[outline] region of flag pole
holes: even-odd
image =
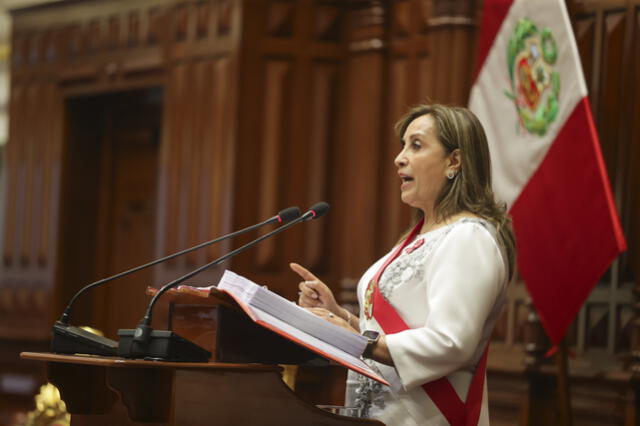
[[[559,416],[559,421],[558,425],[563,426],[572,426],[571,398],[570,393],[568,366],[568,349],[565,338],[559,344],[556,354],[557,376],[557,400]]]

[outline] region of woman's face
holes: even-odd
[[[436,130],[434,121],[431,115],[422,115],[411,122],[402,136],[402,150],[397,156],[394,162],[398,169],[398,174],[402,180],[401,189],[401,198],[404,203],[420,209],[426,213],[432,212],[437,197],[445,183],[447,170],[451,164],[450,157],[444,147],[436,137]]]

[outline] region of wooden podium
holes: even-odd
[[[214,355],[208,363],[165,362],[82,355],[69,355],[23,352],[21,358],[46,362],[48,379],[58,387],[72,417],[72,426],[85,426],[144,425],[148,426],[253,425],[384,425],[379,421],[347,417],[329,413],[301,399],[285,385],[281,378],[281,367],[273,364],[282,356],[287,357],[287,362],[312,359],[314,355],[274,333],[243,321],[230,300],[217,293],[210,294],[190,289],[168,292],[165,316],[171,329],[211,351]]]

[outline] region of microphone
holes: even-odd
[[[328,202],[318,202],[309,208],[309,209],[302,217],[302,222],[310,219],[316,219],[323,216],[329,212],[330,208]]]
[[[79,290],[71,299],[60,318],[54,325],[52,331],[52,339],[50,347],[51,352],[58,353],[81,353],[112,356],[116,355],[118,343],[113,340],[91,333],[80,328],[69,325],[69,319],[73,305],[79,296],[91,289],[113,280],[141,270],[176,257],[213,244],[248,232],[265,225],[276,223],[285,223],[300,217],[300,211],[298,207],[290,207],[280,211],[276,215],[262,222],[197,245],[133,268],[88,284]]]
[[[158,300],[165,292],[201,272],[219,264],[231,257],[243,252],[264,240],[280,233],[299,223],[319,218],[325,215],[330,209],[329,204],[325,202],[320,202],[313,205],[305,214],[226,254],[168,283],[159,289],[150,302],[144,316],[139,323],[136,329],[120,329],[117,334],[121,337],[121,344],[117,355],[127,358],[147,357],[160,360],[175,361],[206,362],[211,356],[210,352],[170,331],[164,330],[152,330],[151,324],[153,308]]]

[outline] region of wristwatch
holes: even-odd
[[[366,330],[361,333],[361,335],[367,338],[367,345],[365,349],[361,355],[366,358],[371,358],[373,354],[373,350],[380,338],[380,333],[376,331],[372,330]]]

